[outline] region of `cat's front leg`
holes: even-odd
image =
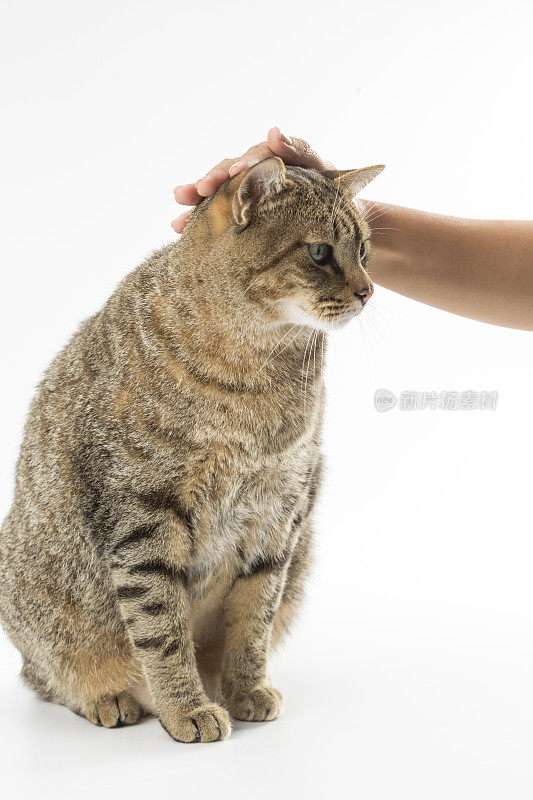
[[[222,675],[222,688],[226,706],[234,718],[243,720],[262,721],[275,719],[281,713],[283,702],[280,692],[270,685],[267,674],[267,661],[273,623],[282,595],[290,552],[258,559],[238,576],[227,599],[225,607],[226,623],[226,635]]]
[[[119,607],[136,656],[142,664],[161,724],[174,739],[184,742],[210,742],[226,738],[232,730],[227,711],[209,700],[205,692],[198,672],[190,623],[191,615],[187,587],[187,555],[190,545],[190,532],[186,522],[177,518],[175,512],[142,519],[138,515],[117,527],[109,544],[108,561]]]

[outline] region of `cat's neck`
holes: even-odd
[[[202,379],[242,389],[263,390],[295,381],[313,382],[321,377],[324,357],[325,335],[306,326],[268,322],[260,308],[246,300],[227,271],[228,255],[210,245],[202,247],[196,236],[192,244],[185,239],[157,254],[131,278],[143,294],[138,323],[149,328],[167,357],[181,362]],[[238,276],[241,266],[233,261],[231,267]]]
[[[189,276],[177,288],[160,281],[157,289],[150,297],[147,305],[154,332],[172,357],[180,359],[196,374],[205,379],[240,388],[260,390],[304,379],[310,383],[321,377],[324,358],[325,334],[307,327],[290,323],[274,325],[262,322],[259,314],[255,317],[245,309],[237,308],[223,292],[208,291]]]

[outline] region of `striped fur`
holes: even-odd
[[[358,255],[360,241],[369,237],[365,224],[339,185],[315,172],[280,167],[276,193],[257,196],[244,225],[235,223],[234,201],[246,173],[231,180],[198,208],[180,241],[161,250],[125,278],[101,311],[85,322],[49,367],[32,403],[18,465],[14,503],[2,529],[0,541],[0,615],[7,634],[23,656],[22,678],[42,697],[61,703],[106,728],[137,721],[141,711],[135,692],[147,694],[164,728],[179,741],[214,741],[230,734],[229,716],[256,720],[273,719],[281,710],[281,694],[268,683],[268,652],[287,629],[300,603],[312,553],[312,512],[320,480],[320,430],[322,417],[324,332],[311,321],[344,319],[362,308],[356,294],[370,282]],[[311,262],[306,242],[329,241],[336,261],[321,268]],[[223,690],[221,704],[213,702],[206,693],[207,681]],[[303,323],[286,319],[288,307],[302,310]]]

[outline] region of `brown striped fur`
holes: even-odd
[[[281,710],[281,694],[270,685],[267,673],[268,652],[288,627],[301,601],[312,550],[312,512],[320,478],[320,431],[324,398],[322,377],[325,329],[361,310],[359,293],[370,286],[361,244],[369,230],[349,198],[342,178],[285,166],[272,158],[228,182],[196,210],[181,240],[160,250],[125,278],[101,311],[85,322],[49,367],[32,402],[18,466],[14,501],[0,537],[0,614],[5,630],[23,657],[22,677],[40,696],[63,704],[106,728],[136,721],[142,711],[136,697],[148,699],[169,735],[182,742],[223,740],[230,732],[229,713],[238,719],[273,720]],[[319,267],[311,261],[307,242],[329,242],[336,262]],[[206,695],[207,684],[222,692],[219,705]]]

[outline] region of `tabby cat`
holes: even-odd
[[[325,333],[360,312],[374,290],[365,268],[369,254],[369,227],[350,199],[383,168],[323,173],[285,165],[273,157],[231,179],[196,209],[181,239],[157,252],[125,278],[101,311],[85,322],[47,370],[32,403],[18,465],[14,501],[0,535],[0,616],[8,636],[23,656],[22,679],[42,697],[60,703],[100,726],[111,727],[137,722],[143,708],[153,709],[172,738],[184,742],[210,742],[228,737],[231,718],[262,721],[278,717],[283,699],[267,678],[267,656],[288,626],[300,602],[312,550],[311,516],[320,476],[320,436],[324,397],[322,372]]]

